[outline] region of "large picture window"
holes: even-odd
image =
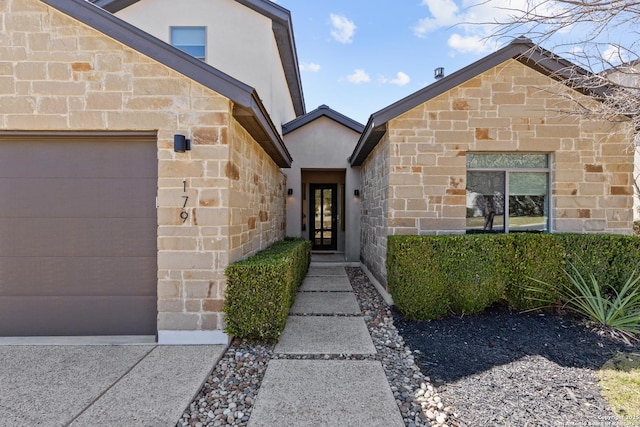
[[[196,58],[204,61],[206,58],[206,27],[171,27],[171,45],[195,57]]]
[[[467,153],[467,194],[466,225],[467,233],[547,232],[549,220],[549,169],[548,154],[525,154]]]

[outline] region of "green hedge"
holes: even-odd
[[[276,339],[284,328],[289,310],[292,305],[299,286],[307,273],[310,262],[311,241],[299,239],[288,239],[275,243],[267,249],[245,260],[234,263],[226,268],[227,284],[223,309],[225,313],[226,333],[237,337],[270,340]]]
[[[496,302],[502,302],[520,311],[554,303],[558,298],[553,289],[545,289],[541,292],[532,293],[528,288],[544,286],[529,279],[535,278],[543,282],[552,283],[567,280],[563,270],[567,260],[579,264],[584,271],[592,271],[601,283],[622,284],[640,264],[640,239],[635,236],[580,234],[513,234],[423,236],[388,236],[387,270],[388,286],[395,303],[402,313],[409,318],[427,320],[441,317],[448,313],[465,314],[480,312]]]

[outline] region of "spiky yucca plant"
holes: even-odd
[[[637,340],[640,335],[640,275],[635,271],[631,274],[619,292],[612,285],[602,285],[591,272],[586,273],[586,277],[569,261],[570,270],[564,270],[569,282],[563,282],[556,284],[551,284],[532,278],[536,282],[544,285],[543,289],[536,287],[529,287],[530,292],[547,292],[551,289],[559,295],[563,308],[589,319],[616,332],[626,341]]]

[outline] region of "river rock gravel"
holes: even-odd
[[[375,355],[293,355],[274,354],[274,345],[235,339],[178,423],[177,427],[246,426],[263,377],[270,360],[276,358],[321,359],[354,359],[377,360],[381,362],[397,403],[407,427],[432,426],[470,427],[481,426],[621,426],[599,390],[597,370],[616,352],[640,350],[639,344],[632,347],[591,330],[588,326],[566,314],[542,313],[519,313],[497,306],[474,316],[450,316],[437,321],[419,322],[406,319],[394,308],[387,306],[361,268],[345,268],[377,351]]]
[[[213,427],[246,426],[269,361],[273,359],[304,359],[377,360],[381,362],[401,413],[407,427],[432,426],[447,426],[452,415],[452,409],[436,390],[415,362],[415,354],[404,342],[395,327],[391,310],[360,268],[345,268],[350,280],[366,323],[377,351],[377,355],[290,355],[274,354],[274,344],[235,339],[216,366],[202,388],[177,423],[177,427]]]

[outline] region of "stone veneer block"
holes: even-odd
[[[284,237],[285,199],[285,178],[280,169],[267,153],[233,117],[233,103],[226,97],[37,0],[0,1],[0,24],[7,31],[19,29],[18,36],[3,39],[0,69],[0,93],[10,96],[0,104],[0,120],[4,131],[40,131],[65,132],[79,130],[125,132],[153,130],[157,132],[158,184],[157,214],[158,274],[158,328],[161,336],[195,332],[218,332],[224,326],[219,304],[211,304],[206,301],[222,298],[225,283],[224,270],[229,263],[251,255]],[[173,151],[173,136],[180,132],[193,140],[191,152],[178,154]],[[213,273],[217,278],[197,277],[203,271]],[[183,207],[188,216],[187,221],[181,218]]]

